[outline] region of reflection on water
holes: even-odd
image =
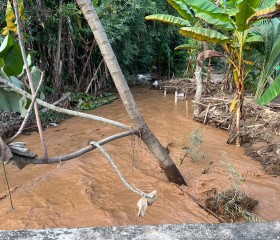
[[[7,229],[102,226],[115,225],[214,222],[218,221],[202,209],[176,186],[167,182],[166,178],[145,145],[137,137],[127,137],[105,145],[104,147],[114,160],[128,181],[147,193],[157,189],[158,199],[142,219],[138,219],[136,204],[140,197],[131,192],[125,187],[103,155],[97,149],[77,159],[69,161],[61,165],[57,164],[46,166],[29,166],[21,171],[12,166],[7,167],[10,184],[13,191],[14,211],[9,212],[9,203],[3,177],[0,186],[0,229]],[[201,201],[216,191],[222,191],[231,185],[231,178],[229,172],[221,162],[225,158],[230,161],[246,179],[241,188],[251,196],[260,201],[255,213],[267,220],[279,220],[280,212],[278,205],[280,197],[279,184],[279,177],[273,177],[265,175],[260,164],[245,156],[242,148],[226,145],[227,133],[223,131],[202,125],[193,121],[187,112],[186,101],[177,101],[176,107],[174,101],[174,95],[164,96],[161,92],[135,88],[132,92],[145,119],[149,126],[165,147],[172,142],[169,148],[172,159],[177,163],[185,154],[183,147],[189,144],[189,134],[196,128],[202,128],[204,143],[201,150],[205,153],[205,159],[196,162],[186,159],[180,169],[188,184],[188,192]],[[121,131],[105,124],[86,119],[71,118],[67,120],[57,128],[50,128],[45,131],[51,156],[65,154],[86,146],[89,141],[96,141]],[[120,99],[113,103],[92,111],[94,114],[125,123],[130,124],[129,120]],[[28,142],[28,146],[35,152],[41,155],[41,148],[37,132],[28,136],[23,136],[18,140]],[[191,102],[189,98],[188,108],[191,113]]]

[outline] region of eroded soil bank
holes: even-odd
[[[219,222],[196,204],[188,195],[183,193],[178,187],[168,182],[150,153],[142,142],[131,136],[108,144],[104,146],[116,163],[129,182],[144,191],[148,192],[158,190],[158,199],[148,210],[144,218],[138,219],[136,203],[140,198],[125,187],[105,158],[97,149],[77,159],[66,162],[60,166],[58,164],[47,166],[28,166],[21,171],[12,166],[7,167],[10,184],[13,191],[14,211],[9,211],[9,201],[3,177],[0,186],[0,229],[9,229],[102,226],[140,224],[185,223]],[[188,184],[187,192],[202,202],[215,193],[227,189],[233,184],[229,171],[222,160],[229,160],[245,179],[240,189],[259,201],[254,213],[266,220],[280,220],[280,211],[278,207],[280,196],[280,177],[271,176],[265,173],[260,163],[246,156],[243,149],[225,143],[229,137],[227,132],[197,123],[186,113],[186,105],[183,100],[174,105],[174,95],[163,96],[162,92],[143,89],[134,89],[133,93],[147,123],[164,146],[169,145],[170,155],[177,164],[185,154],[183,147],[190,145],[189,136],[196,128],[200,128],[203,134],[203,143],[201,151],[205,154],[203,159],[194,162],[189,158],[185,159],[180,169]],[[62,123],[59,127],[46,129],[46,134],[49,151],[52,156],[65,154],[86,146],[89,141],[98,140],[119,132],[116,128],[86,119],[72,118]],[[111,104],[91,111],[95,114],[128,124],[130,123],[120,99]],[[28,147],[40,155],[41,151],[38,134],[34,132],[29,136],[23,136],[17,140],[28,142]]]

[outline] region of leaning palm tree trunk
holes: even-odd
[[[161,167],[165,173],[170,182],[173,182],[180,185],[186,184],[183,178],[178,169],[164,148],[148,127],[143,118],[136,104],[125,79],[108,39],[108,38],[100,21],[96,11],[93,6],[91,0],[76,0],[76,1],[83,13],[93,33],[102,55],[107,66],[109,70],[113,80],[122,100],[127,112],[133,123],[135,128],[139,131],[139,136],[144,142],[153,154],[157,159]]]

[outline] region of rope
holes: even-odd
[[[115,171],[116,171],[119,176],[121,180],[126,186],[129,189],[133,192],[139,195],[140,195],[145,198],[154,199],[156,198],[156,196],[152,194],[148,194],[143,192],[137,188],[130,185],[123,176],[119,169],[113,160],[107,152],[96,142],[91,142],[91,144],[97,147],[104,155],[113,167]]]

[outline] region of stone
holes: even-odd
[[[222,224],[172,224],[158,225],[136,226],[101,227],[79,228],[73,228],[69,229],[65,228],[49,229],[24,230],[6,231],[0,231],[0,239],[11,240],[94,240],[92,239],[105,240],[113,239],[120,240],[181,240],[186,239],[190,240],[195,239],[206,239],[245,240],[250,239],[280,240],[280,222],[264,222],[262,223],[244,223]]]

